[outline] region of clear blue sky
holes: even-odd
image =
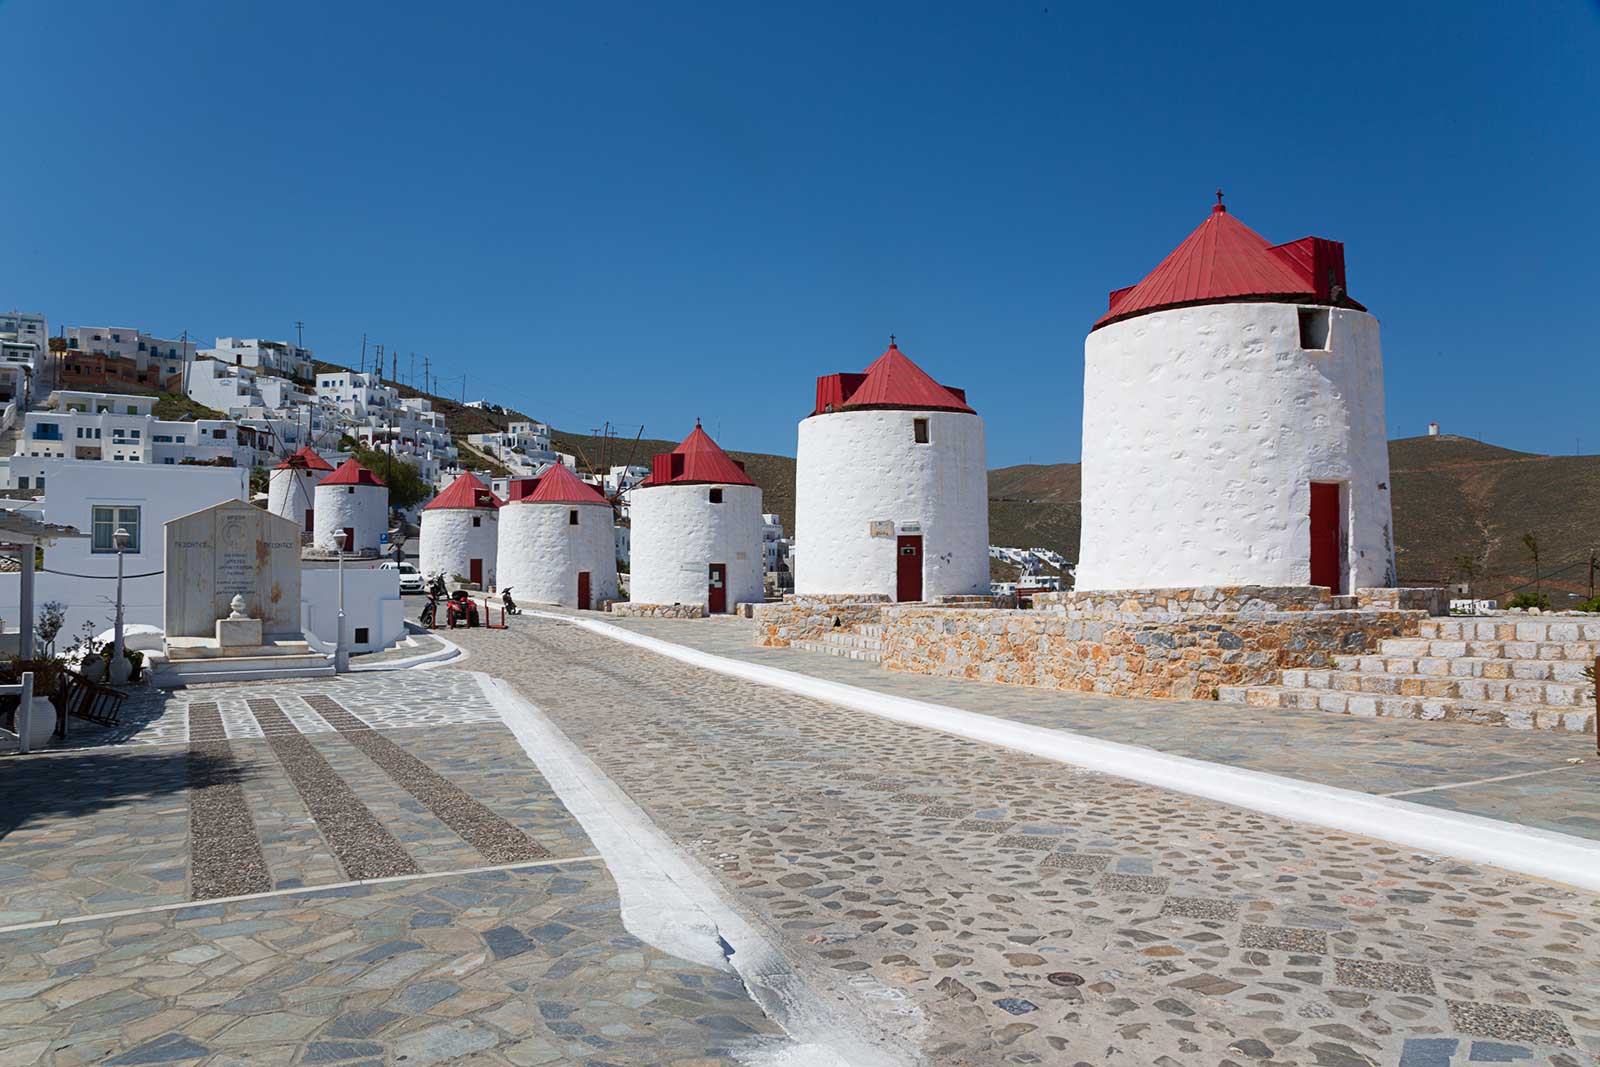
[[[897,332],[906,351],[942,380],[965,387],[988,423],[990,465],[1078,458],[1083,338],[1112,288],[1134,283],[1203,219],[1220,184],[1236,216],[1276,242],[1313,234],[1346,241],[1351,293],[1383,319],[1391,435],[1423,433],[1427,422],[1528,451],[1600,451],[1600,255],[1600,9],[1594,1],[1295,4],[840,3],[606,4],[0,0],[8,64],[0,302],[71,324],[134,326],[153,333],[290,337],[297,318],[320,357],[354,363],[363,331],[403,355],[429,353],[442,375],[571,430],[613,423],[676,439],[701,415],[728,447],[791,453],[818,374],[865,366]]]

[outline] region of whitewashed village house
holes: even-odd
[[[496,587],[499,531],[498,516],[501,503],[487,486],[471,472],[464,472],[423,508],[420,524],[420,569],[424,575],[442,574],[448,581],[459,576],[482,591]]]
[[[378,553],[382,540],[388,529],[388,491],[382,480],[351,458],[322,480],[314,489],[314,547],[325,552],[338,551],[340,532],[347,536],[344,548],[347,553],[372,556]]]
[[[558,462],[537,478],[512,480],[508,499],[499,512],[498,576],[501,590],[511,590],[519,602],[554,605],[587,610],[618,597],[618,588],[612,508],[609,502],[595,489]]]
[[[695,430],[673,451],[653,457],[650,477],[630,493],[631,531],[630,602],[637,605],[702,605],[711,614],[728,612],[738,603],[760,603],[763,598],[763,536],[762,493],[737,461],[732,460],[697,423]]]
[[[878,595],[906,603],[953,595],[980,595],[988,592],[988,498],[984,424],[959,389],[940,385],[900,350],[892,339],[888,349],[861,374],[839,373],[818,378],[814,411],[798,425],[794,570],[796,595]]]
[[[1314,237],[1274,246],[1229,214],[1219,199],[1208,218],[1138,285],[1112,292],[1108,310],[1085,339],[1082,556],[1076,575],[1078,590],[1232,586],[1327,586],[1335,595],[1395,584],[1379,321],[1347,295],[1343,244]]]
[[[269,473],[268,512],[293,521],[307,538],[314,533],[315,489],[334,469],[322,456],[307,446],[288,456]]]

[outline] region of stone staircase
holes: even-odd
[[[1593,665],[1600,648],[1600,622],[1567,617],[1527,618],[1520,616],[1422,621],[1417,638],[1385,638],[1375,654],[1332,656],[1330,669],[1284,669],[1278,685],[1219,687],[1220,701],[1266,708],[1299,708],[1362,716],[1462,721],[1514,728],[1590,732],[1596,729],[1595,702],[1583,670]]]
[[[792,643],[793,648],[875,663],[881,662],[883,625],[879,624],[858,623],[849,627],[836,629],[817,640],[797,640]]]

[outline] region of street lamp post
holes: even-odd
[[[117,556],[117,577],[112,655],[107,667],[107,679],[114,685],[124,685],[131,675],[131,666],[125,655],[124,624],[124,553],[130,541],[130,536],[124,527],[118,526],[113,532],[112,537]]]
[[[335,540],[338,553],[338,609],[336,630],[335,661],[336,673],[347,673],[349,669],[349,652],[345,645],[345,585],[343,577],[343,562],[348,540],[348,531],[341,529],[335,533]]]

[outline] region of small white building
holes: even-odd
[[[13,311],[0,314],[0,403],[15,399],[23,410],[45,393],[41,385],[48,360],[48,323],[43,315]]]
[[[335,469],[320,455],[307,446],[284,458],[269,474],[268,511],[295,523],[306,539],[314,534],[315,489]]]
[[[360,418],[373,414],[385,414],[399,406],[398,391],[393,387],[385,384],[377,374],[346,371],[329,371],[315,376],[317,398],[331,403],[347,414]]]
[[[959,389],[940,385],[899,350],[892,337],[888,349],[861,374],[833,374],[818,379],[815,409],[799,424],[793,565],[796,594],[885,595],[897,601],[930,600],[940,596],[985,594],[988,589],[988,497],[984,424]]]
[[[56,640],[58,652],[76,637],[83,622],[92,622],[98,633],[112,625],[118,560],[112,533],[120,526],[130,534],[124,556],[124,611],[126,623],[163,626],[164,523],[226,500],[247,500],[249,469],[241,467],[173,466],[142,464],[116,465],[95,461],[41,460],[40,499],[21,503],[17,509],[50,523],[74,527],[89,538],[60,540],[46,550],[43,570],[36,576],[35,610],[54,600],[63,603],[67,618]],[[0,572],[0,604],[17,604],[19,574]],[[15,630],[17,619],[6,618],[6,629]]]
[[[312,375],[312,351],[290,343],[258,339],[219,337],[212,348],[198,351],[200,356],[238,367],[243,367],[273,375],[309,380]]]
[[[52,409],[27,412],[11,470],[14,487],[24,487],[15,480],[33,473],[38,464],[23,463],[23,459],[69,458],[78,460],[175,465],[189,463],[251,465],[254,455],[254,430],[242,429],[230,420],[160,420],[152,414],[157,397],[57,389],[52,395]]]
[[[1138,285],[1111,293],[1108,309],[1085,341],[1081,557],[1075,579],[1079,590],[1228,586],[1325,586],[1335,594],[1395,584],[1379,321],[1347,295],[1343,245],[1313,236],[1275,246],[1228,214],[1220,200],[1207,219]]]
[[[501,590],[512,590],[517,601],[589,610],[618,597],[618,586],[612,508],[602,495],[561,464],[553,464],[538,478],[511,481],[509,498],[499,512],[498,576]]]
[[[484,483],[470,472],[464,472],[423,508],[420,525],[420,570],[425,575],[443,574],[447,581],[459,576],[485,592],[496,587],[499,531],[498,516],[501,503]]]
[[[348,536],[344,551],[358,555],[376,555],[388,530],[388,491],[381,479],[351,458],[322,480],[314,489],[314,547],[325,552],[336,552],[339,547],[338,535],[342,532]]]
[[[709,613],[725,613],[740,603],[759,603],[764,599],[762,493],[737,462],[731,459],[698,425],[674,451],[654,457],[649,478],[630,493],[631,536],[630,601],[637,604],[703,604]]]

